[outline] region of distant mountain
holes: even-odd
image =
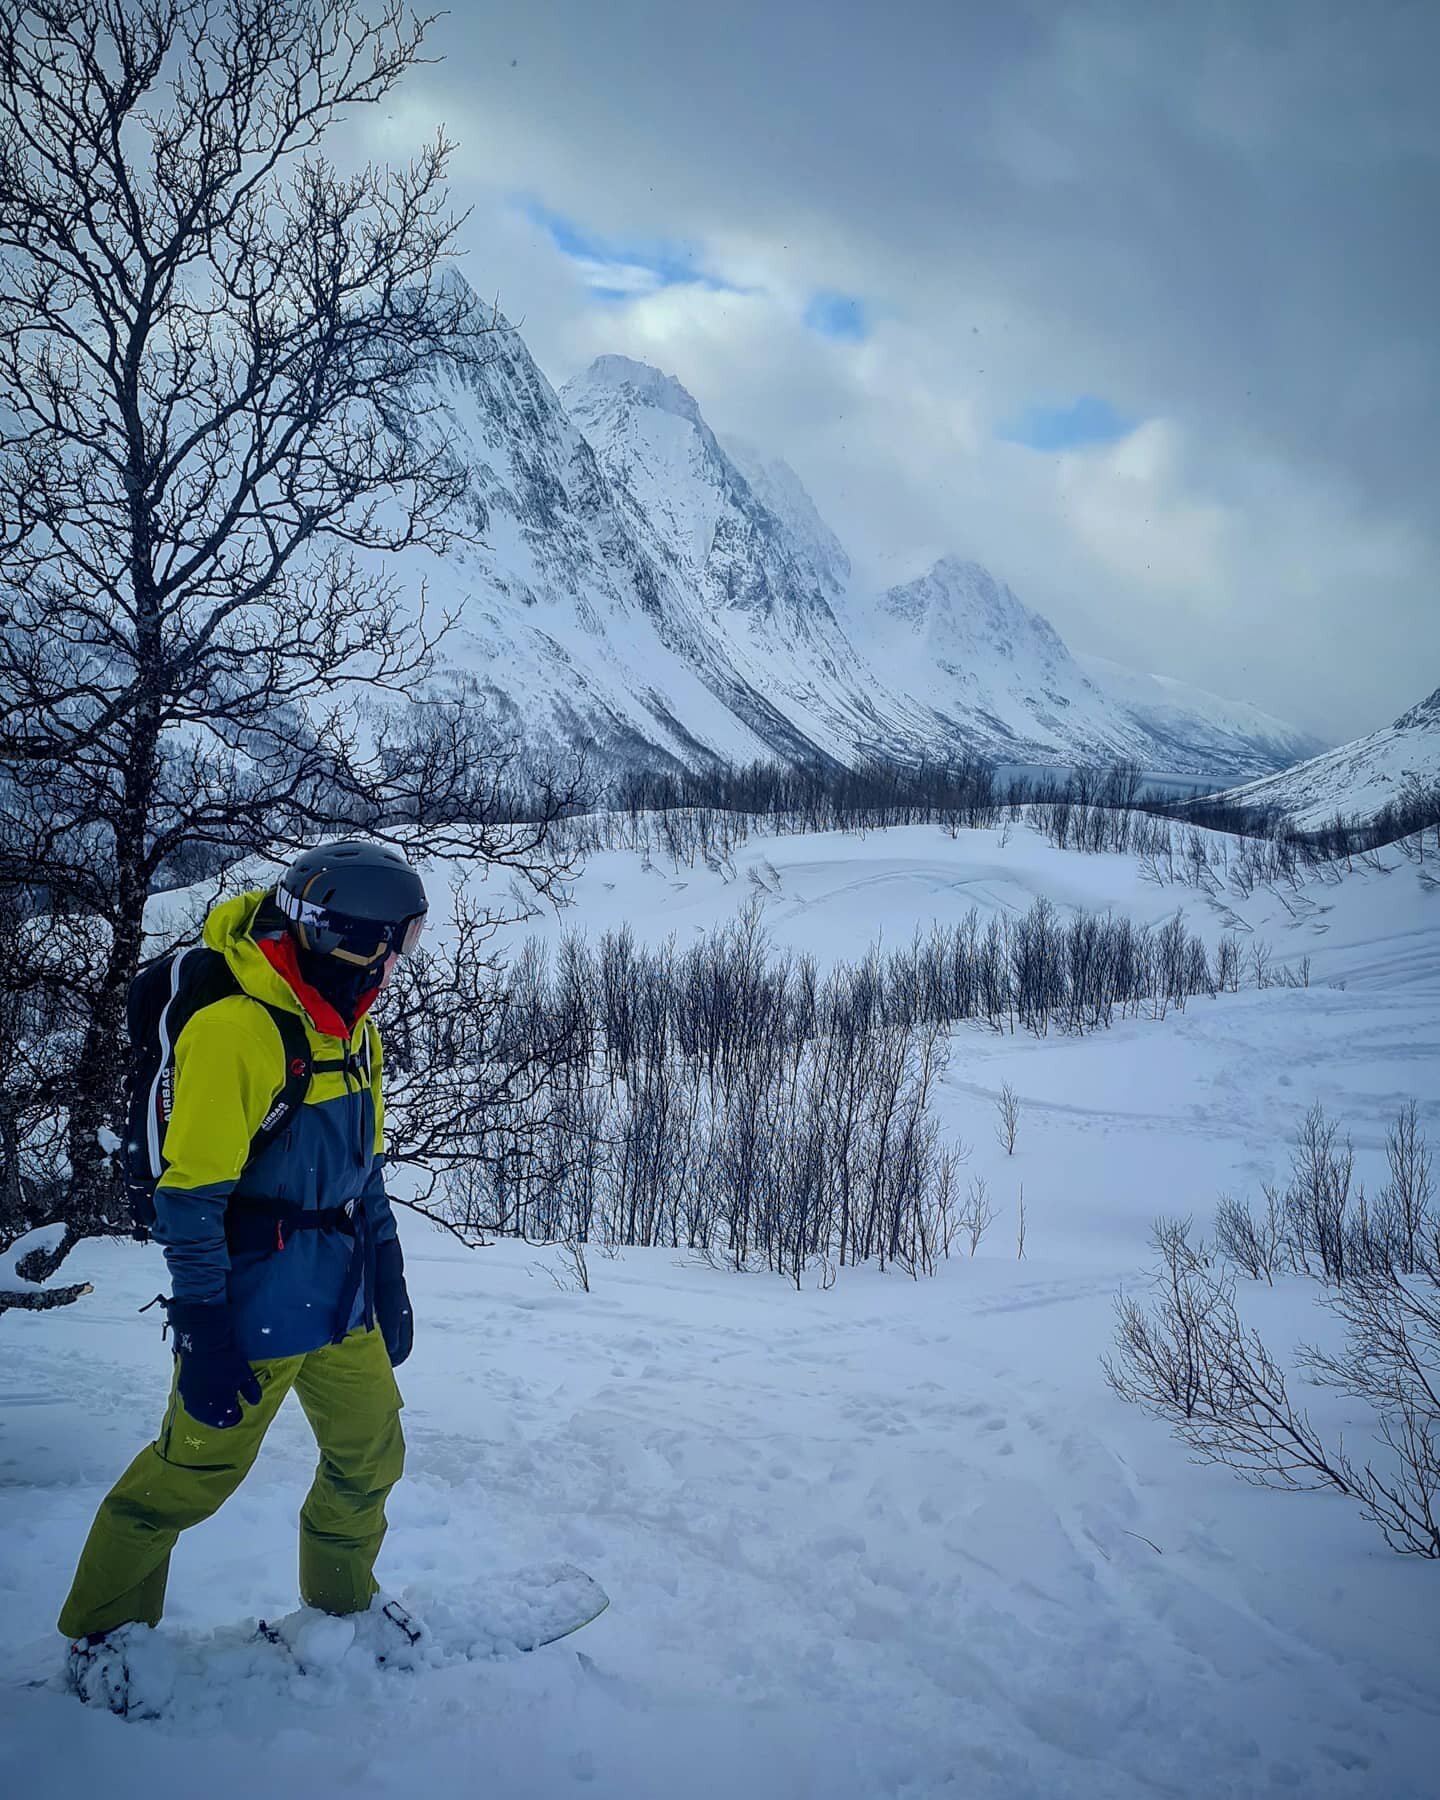
[[[1231,790],[1228,797],[1242,804],[1281,809],[1301,829],[1315,829],[1330,823],[1338,814],[1363,821],[1375,817],[1388,803],[1400,801],[1408,789],[1440,789],[1440,693],[1440,689],[1399,717],[1393,725],[1258,781]]]
[[[721,445],[681,383],[646,364],[606,355],[556,394],[513,327],[497,319],[481,368],[437,360],[418,388],[415,431],[442,443],[464,470],[471,545],[443,560],[418,556],[406,565],[461,621],[451,643],[451,677],[485,696],[500,722],[540,747],[585,745],[596,768],[752,760],[952,759],[974,751],[1007,760],[1067,762],[1126,756],[1166,771],[1240,777],[1261,773],[1315,746],[1261,713],[1150,678],[1082,669],[1049,624],[979,566],[945,557],[927,576],[874,597],[857,591],[847,555],[791,468],[743,444]]]
[[[1177,767],[1165,761],[1165,746],[1170,744],[1172,757],[1198,762],[1209,772],[1224,773],[1231,769],[1237,749],[1254,762],[1278,768],[1323,752],[1329,744],[1248,703],[1230,700],[1167,676],[1137,673],[1107,659],[1081,654],[1075,660],[1091,682],[1138,721],[1156,747],[1152,766],[1160,773]]]
[[[1048,620],[1022,604],[1010,588],[977,563],[947,556],[920,579],[888,590],[873,601],[853,600],[849,616],[858,643],[887,683],[904,686],[976,747],[1003,760],[1071,763],[1133,757],[1156,772],[1218,776],[1277,765],[1320,748],[1316,741],[1256,709],[1096,659],[1074,658]]]
[[[941,559],[927,574],[871,598],[852,596],[848,616],[856,639],[884,682],[914,694],[976,749],[1005,760],[1087,761],[1148,753],[1145,735],[1088,683],[1049,621],[1024,606],[1011,590],[980,565],[953,556]]]

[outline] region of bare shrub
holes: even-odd
[[[546,1267],[547,1274],[561,1292],[579,1292],[587,1294],[591,1291],[586,1246],[583,1240],[568,1237],[558,1244],[559,1256],[555,1265]]]
[[[968,1240],[970,1256],[975,1255],[986,1232],[998,1216],[998,1210],[990,1198],[987,1183],[983,1176],[975,1176],[969,1183],[965,1210],[959,1222]]]
[[[1286,1223],[1284,1207],[1273,1189],[1266,1189],[1266,1211],[1259,1217],[1252,1213],[1248,1205],[1227,1195],[1220,1197],[1215,1222],[1215,1238],[1217,1250],[1252,1280],[1263,1278],[1272,1286],[1276,1272],[1286,1265]]]
[[[1020,1100],[1009,1083],[1005,1083],[995,1103],[997,1113],[996,1136],[1009,1156],[1014,1154],[1021,1108]]]
[[[1272,972],[1273,952],[1269,944],[1265,940],[1257,939],[1251,945],[1251,965],[1252,977],[1255,988],[1263,990],[1273,985],[1274,979]]]
[[[1292,1153],[1291,1179],[1280,1202],[1267,1187],[1267,1202],[1284,1205],[1288,1236],[1297,1266],[1310,1273],[1314,1259],[1326,1280],[1343,1281],[1351,1237],[1350,1208],[1354,1186],[1354,1151],[1348,1136],[1341,1140],[1338,1122],[1328,1119],[1318,1102],[1307,1111]]]
[[[949,1258],[957,1233],[969,1230],[969,1210],[957,1211],[957,1193],[958,1171],[969,1159],[969,1146],[957,1145],[941,1150],[936,1167],[932,1219],[930,1236],[933,1245],[944,1258]]]
[[[1231,931],[1222,935],[1217,952],[1216,973],[1216,985],[1221,992],[1238,993],[1242,976],[1242,954],[1239,940]]]
[[[1388,1453],[1386,1468],[1355,1464],[1342,1448],[1328,1449],[1306,1414],[1291,1399],[1283,1370],[1257,1333],[1238,1315],[1233,1272],[1212,1266],[1202,1248],[1189,1242],[1189,1222],[1161,1221],[1153,1240],[1159,1255],[1148,1303],[1123,1294],[1117,1298],[1116,1349],[1103,1361],[1107,1380],[1115,1394],[1167,1423],[1200,1463],[1219,1463],[1256,1485],[1288,1490],[1330,1489],[1355,1501],[1396,1552],[1440,1558],[1440,1407],[1434,1374],[1440,1363],[1440,1246],[1422,1281],[1411,1282],[1391,1271],[1362,1270],[1327,1298],[1349,1327],[1345,1350],[1337,1355],[1310,1349],[1302,1357],[1316,1378],[1370,1402],[1378,1414],[1378,1438]]]
[[[1379,1228],[1397,1266],[1406,1275],[1415,1272],[1418,1255],[1423,1249],[1434,1196],[1433,1165],[1429,1146],[1420,1135],[1416,1102],[1410,1100],[1388,1132],[1386,1147],[1390,1179],[1381,1195],[1377,1209]]]
[[[1369,1403],[1380,1417],[1380,1437],[1393,1456],[1394,1470],[1384,1475],[1366,1469],[1366,1503],[1394,1549],[1440,1558],[1440,1230],[1427,1243],[1420,1243],[1412,1272],[1376,1266],[1361,1268],[1341,1287],[1323,1296],[1323,1303],[1343,1320],[1347,1329],[1344,1349],[1337,1353],[1310,1347],[1303,1353],[1305,1363],[1316,1380]]]

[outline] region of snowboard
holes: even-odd
[[[334,1666],[358,1650],[370,1653],[378,1667],[409,1669],[528,1653],[569,1636],[599,1617],[609,1605],[609,1597],[593,1578],[570,1563],[553,1563],[487,1579],[481,1598],[471,1592],[414,1598],[416,1617],[398,1602],[379,1597],[369,1613],[341,1619],[305,1608],[278,1621],[260,1620],[256,1636],[263,1642],[289,1653],[302,1672]]]
[[[169,1628],[137,1629],[127,1643],[127,1718],[172,1718],[282,1698],[315,1681],[336,1692],[373,1693],[374,1683],[528,1653],[567,1638],[598,1618],[609,1606],[609,1597],[593,1578],[572,1564],[557,1562],[430,1590],[417,1584],[398,1602],[379,1595],[369,1612],[340,1618],[303,1607],[284,1617],[200,1632]],[[62,1675],[27,1685],[73,1694]]]

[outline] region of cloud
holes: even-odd
[[[1155,419],[1122,436],[1105,454],[1066,454],[1056,465],[1056,484],[1071,536],[1117,579],[1152,591],[1160,601],[1176,595],[1203,609],[1208,596],[1223,590],[1233,517],[1224,506],[1197,493],[1185,470],[1180,429],[1172,422]]]

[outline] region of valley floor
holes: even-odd
[[[388,1676],[349,1665],[308,1678],[240,1657],[180,1687],[163,1722],[126,1724],[27,1683],[59,1662],[51,1623],[97,1500],[158,1419],[168,1358],[142,1305],[164,1284],[158,1254],[127,1245],[87,1245],[65,1265],[97,1290],[75,1309],[0,1322],[0,1792],[28,1796],[470,1795],[793,1800],[954,1795],[969,1800],[1432,1796],[1440,1728],[1440,1566],[1398,1558],[1343,1500],[1259,1492],[1187,1459],[1163,1430],[1113,1399],[1100,1376],[1116,1288],[1141,1277],[1152,1215],[1193,1212],[1206,1229],[1215,1198],[1283,1173],[1288,1137],[1313,1099],[1344,1119],[1371,1180],[1388,1120],[1412,1096],[1433,1142],[1440,1126],[1440,904],[1404,865],[1388,876],[1359,871],[1299,906],[1261,892],[1236,912],[1287,957],[1312,956],[1312,987],[1241,992],[1080,1040],[956,1031],[941,1106],[1003,1210],[977,1258],[955,1255],[932,1281],[847,1269],[828,1292],[715,1271],[673,1252],[592,1253],[589,1295],[556,1287],[557,1252],[510,1243],[468,1253],[411,1221],[405,1245],[420,1328],[403,1376],[410,1455],[380,1573],[418,1612],[481,1602],[488,1576],[563,1557],[598,1576],[614,1603],[582,1636],[527,1657]],[[596,857],[564,922],[598,930],[624,919],[650,939],[716,924],[752,896],[744,867],[764,861],[766,925],[778,942],[845,957],[967,908],[1028,905],[1032,893],[1163,919],[1178,904],[1219,931],[1215,905],[1140,881],[1129,859],[1057,856],[1029,837],[919,832],[760,841],[741,854],[735,882]],[[168,1630],[196,1637],[293,1606],[294,1521],[314,1457],[302,1416],[286,1409],[245,1488],[176,1552]],[[1282,1351],[1325,1328],[1310,1287],[1242,1288],[1246,1313]],[[1361,1444],[1367,1423],[1354,1402],[1306,1389],[1313,1418]],[[1014,1159],[995,1142],[993,1097],[1009,1081],[1024,1107]],[[1023,1179],[1029,1220],[1026,1259],[1015,1258],[1014,1202]]]

